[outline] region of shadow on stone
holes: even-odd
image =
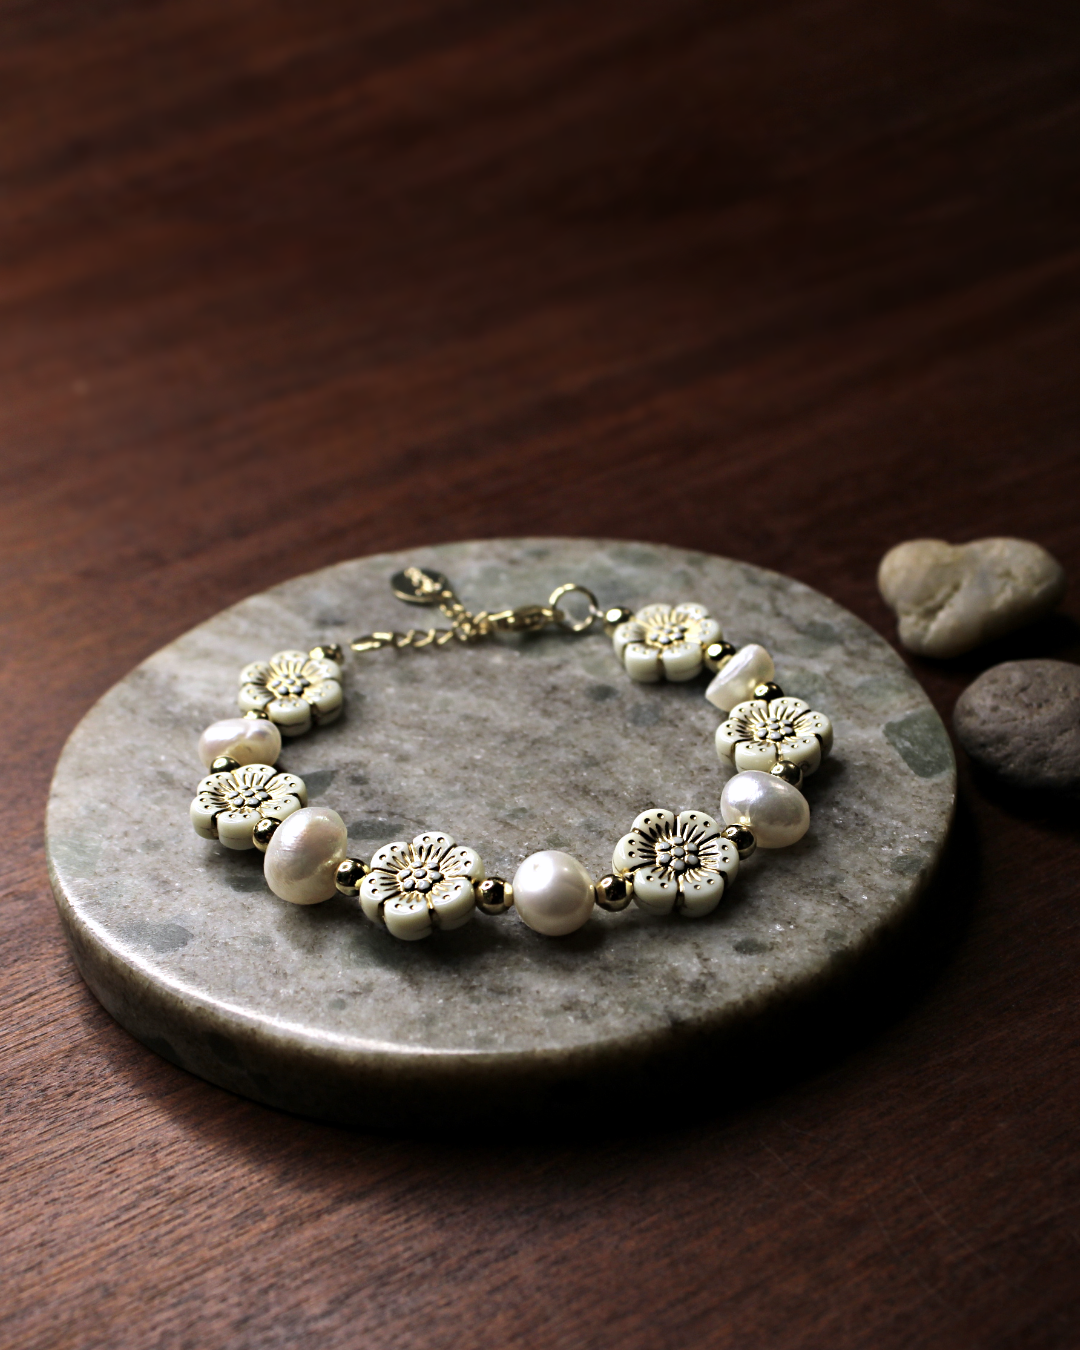
[[[383,1080],[371,1085],[371,1101],[378,1103],[378,1120],[354,1127],[347,1121],[373,1109],[350,1094],[342,1098],[338,1124],[347,1134],[391,1136],[418,1141],[429,1140],[434,1120],[443,1146],[475,1144],[479,1134],[549,1147],[569,1138],[639,1139],[681,1132],[749,1108],[832,1068],[867,1046],[903,1018],[937,980],[961,941],[980,884],[976,832],[964,796],[938,872],[902,921],[878,937],[873,949],[839,954],[814,987],[803,989],[775,1008],[765,1009],[735,1034],[671,1024],[657,1048],[592,1073],[587,1065],[573,1072],[532,1068],[528,1076],[486,1074],[468,1082],[449,1074],[440,1086]],[[278,1075],[246,1062],[245,1050],[229,1040],[227,1058],[216,1039],[210,1046],[231,1072],[244,1072],[243,1094],[291,1115],[286,1102],[290,1091]],[[149,1047],[181,1067],[187,1067],[175,1046],[147,1037]],[[192,1125],[190,1107],[177,1100],[177,1108]],[[207,1115],[204,1128],[217,1132],[216,1117]],[[245,1148],[244,1134],[236,1134],[234,1145]]]
[[[534,1129],[550,1140],[550,1129],[561,1120],[603,1128],[607,1136],[633,1137],[686,1128],[750,1106],[830,1069],[855,1052],[866,1047],[904,1017],[937,980],[962,940],[979,887],[978,849],[974,820],[962,796],[952,834],[938,871],[909,914],[891,933],[881,935],[873,950],[838,955],[831,977],[791,998],[786,1005],[765,1012],[736,1035],[714,1038],[690,1033],[658,1059],[605,1084],[582,1076],[551,1085],[546,1111],[518,1129],[518,1138]]]
[[[1051,658],[1080,663],[1080,623],[1069,615],[1062,613],[1053,613],[1013,633],[954,658],[938,661],[927,658],[914,658],[916,664],[930,669],[973,677],[1003,662],[1037,658]]]
[[[1033,822],[1060,833],[1080,835],[1080,793],[1063,791],[1038,790],[1018,788],[965,756],[971,787],[1000,810],[1017,818]]]

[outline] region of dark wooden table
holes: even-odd
[[[41,813],[62,740],[98,695],[153,649],[233,600],[292,574],[364,552],[494,534],[596,534],[679,543],[775,567],[824,590],[892,636],[873,578],[884,548],[906,537],[1014,534],[1043,542],[1080,578],[1078,174],[1080,15],[1074,2],[744,0],[401,0],[390,4],[237,0],[9,0],[0,6],[0,415],[5,834],[3,855],[0,1344],[24,1350],[66,1347],[678,1347],[1065,1347],[1080,1344],[1080,1204],[1077,829],[1070,811],[998,800],[964,776],[963,925],[937,971],[869,1033],[739,1110],[637,1132],[632,1120],[585,1122],[575,1136],[521,1140],[498,1119],[473,1142],[447,1140],[432,1120],[418,1140],[350,1134],[236,1100],[158,1059],[116,1027],[82,986],[65,948],[43,868]],[[1078,657],[1075,594],[1060,618],[994,651],[946,665],[912,663],[945,717],[974,672],[1017,652]]]

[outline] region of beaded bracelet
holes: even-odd
[[[735,650],[704,606],[694,603],[648,605],[635,613],[619,606],[601,611],[592,592],[575,582],[558,586],[545,604],[472,614],[461,604],[444,575],[412,566],[392,577],[393,593],[405,603],[438,606],[451,627],[366,634],[349,644],[354,651],[440,647],[454,641],[474,642],[497,633],[534,633],[550,624],[581,634],[600,621],[629,677],[637,682],[688,681],[707,669],[714,673],[704,698],[727,714],[715,735],[719,760],[737,771],[723,789],[719,806],[723,825],[701,810],[646,809],[614,847],[611,872],[595,882],[580,861],[555,849],[534,853],[519,865],[512,881],[487,876],[479,853],[434,830],[380,847],[368,862],[347,855],[347,827],[335,810],[309,806],[303,779],[275,769],[284,738],[333,722],[343,707],[341,647],[330,643],[304,651],[284,651],[240,671],[239,707],[243,715],[212,724],[200,735],[199,754],[210,774],[200,782],[189,814],[196,833],[234,850],[261,849],[268,888],[281,899],[306,906],[339,894],[358,899],[365,917],[406,941],[462,926],[478,911],[491,916],[514,909],[529,927],[548,936],[563,936],[581,927],[596,905],[614,913],[634,903],[650,914],[701,918],[714,910],[755,848],[780,848],[801,840],[809,825],[809,809],[801,787],[832,747],[830,719],[779,689],[771,655],[757,643]],[[588,610],[576,619],[558,603],[575,592],[585,600]]]

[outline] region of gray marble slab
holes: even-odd
[[[780,575],[730,560],[648,543],[510,538],[361,558],[292,580],[224,611],[152,656],[100,699],[71,736],[56,770],[48,811],[48,859],[57,902],[83,976],[101,1003],[140,1041],[206,1080],[266,1103],[339,1123],[484,1120],[501,1111],[534,1112],[563,1097],[584,1100],[598,1084],[640,1079],[693,1041],[722,1073],[724,1038],[761,1021],[865,958],[914,905],[940,858],[955,800],[955,765],[944,727],[894,651],[863,622],[816,591]],[[761,642],[775,655],[778,682],[834,720],[835,754],[807,784],[812,828],[798,846],[752,858],[718,911],[702,921],[599,912],[572,938],[544,939],[510,916],[476,918],[467,928],[406,945],[369,925],[347,899],[294,908],[265,889],[259,853],[232,853],[193,834],[186,810],[201,775],[195,740],[207,723],[233,714],[238,668],[275,652],[424,620],[391,596],[388,576],[411,561],[445,571],[472,610],[541,601],[563,580],[581,581],[606,605],[693,599],[707,604],[734,643]],[[372,653],[349,660],[343,719],[286,744],[280,766],[306,778],[312,801],[332,807],[348,822],[352,852],[367,857],[382,843],[436,827],[480,851],[490,873],[509,877],[529,852],[552,847],[577,855],[596,877],[609,870],[613,845],[641,809],[695,807],[716,815],[725,777],[712,745],[720,714],[702,698],[705,681],[640,687],[628,681],[601,632],[578,638],[555,631],[439,650]]]

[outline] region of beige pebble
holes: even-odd
[[[904,647],[918,654],[940,658],[954,657],[1006,634],[1042,616],[1058,603],[1065,591],[1065,573],[1059,563],[1040,545],[1014,538],[988,538],[957,546],[935,539],[912,540],[897,545],[885,555],[879,567],[878,584],[882,596],[897,615],[899,640]]]

